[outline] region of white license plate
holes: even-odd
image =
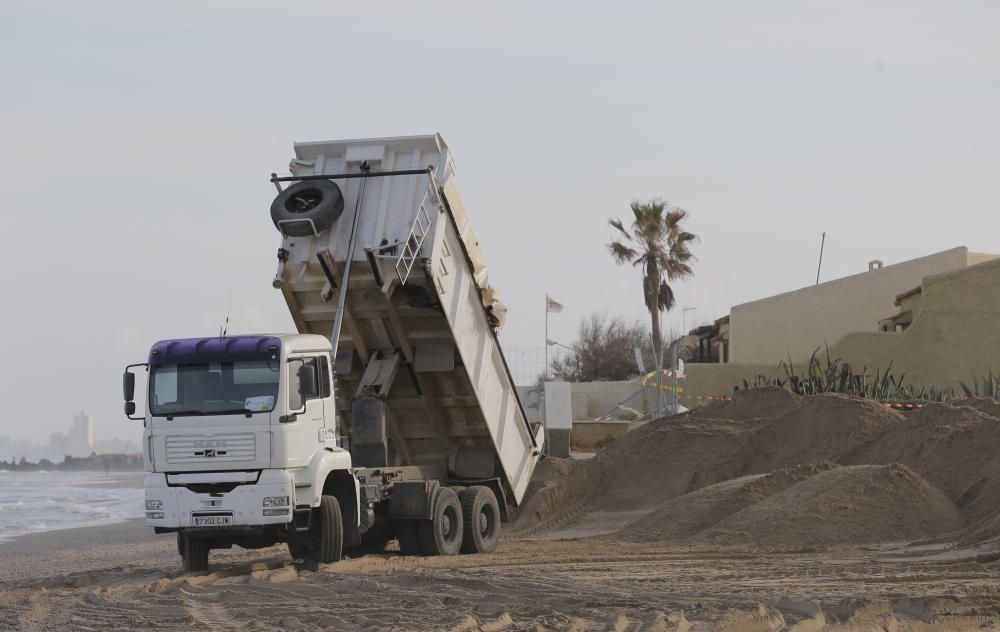
[[[209,526],[229,526],[233,524],[233,519],[232,515],[215,515],[211,516],[198,516],[194,517],[194,526],[202,527]]]

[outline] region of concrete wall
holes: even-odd
[[[655,389],[643,389],[638,382],[627,382],[609,381],[600,382],[570,383],[572,420],[595,419],[613,413],[618,405],[640,390],[642,394],[632,399],[627,405],[646,411],[658,405]],[[545,421],[545,405],[544,388],[539,385],[529,387],[518,387],[518,391],[529,422]]]
[[[618,405],[640,390],[651,390],[643,388],[636,382],[621,382],[609,381],[607,382],[584,382],[572,384],[573,414],[573,419],[596,419],[613,413]],[[645,408],[648,395],[644,393],[627,404],[635,408]]]
[[[959,389],[961,380],[968,383],[992,370],[1000,373],[1000,259],[994,259],[975,266],[926,278],[923,282],[915,320],[905,332],[857,332],[848,334],[831,346],[831,356],[849,362],[859,371],[866,365],[870,372],[888,369],[890,362],[896,375],[905,374],[905,383],[920,387],[938,386]],[[687,364],[686,395],[728,395],[743,379],[757,374],[779,375],[778,359],[769,363],[713,364]],[[693,401],[684,398],[683,403],[691,407]],[[795,368],[801,372],[804,363],[797,363]]]
[[[733,306],[730,315],[730,362],[745,364],[775,364],[791,356],[793,361],[805,360],[816,349],[828,344],[833,345],[851,332],[877,332],[879,320],[896,313],[895,296],[918,286],[926,276],[963,269],[972,261],[978,262],[989,256],[976,254],[971,257],[966,247],[954,249],[809,287],[749,303]]]

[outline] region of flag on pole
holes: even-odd
[[[561,313],[563,310],[563,305],[550,297],[546,293],[546,313]]]

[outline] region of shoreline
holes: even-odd
[[[66,528],[18,535],[0,542],[0,589],[27,581],[72,573],[87,572],[109,567],[168,561],[176,565],[177,553],[174,537],[157,536],[141,517],[120,522],[97,526]]]
[[[0,550],[7,551],[11,545],[26,542],[25,538],[37,538],[45,534],[52,534],[71,531],[85,531],[89,529],[104,529],[128,523],[137,519],[142,523],[142,502],[140,494],[136,499],[135,511],[121,512],[127,515],[111,515],[103,516],[81,513],[74,519],[66,519],[67,514],[47,527],[39,528],[39,524],[30,520],[4,520],[8,524],[0,532]],[[75,489],[84,490],[102,490],[108,492],[143,489],[146,473],[131,471],[110,472],[106,475],[98,472],[65,472],[51,471],[36,476],[31,473],[16,473],[14,480],[33,487],[44,486],[46,481],[51,480],[53,484],[62,487],[67,491]],[[15,503],[15,505],[28,502],[23,495]],[[0,481],[13,478],[5,476]],[[0,502],[5,495],[0,492]],[[48,522],[45,518],[41,518],[43,524]],[[84,496],[90,492],[79,492]],[[72,506],[67,500],[65,506]],[[127,506],[132,507],[132,501]]]
[[[148,473],[143,471],[130,471],[116,472],[112,471],[105,475],[100,472],[92,472],[100,477],[101,479],[80,484],[74,486],[92,489],[143,489],[145,479]],[[63,472],[67,474],[74,473],[89,473],[85,471],[79,472]]]

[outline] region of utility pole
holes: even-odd
[[[693,311],[697,309],[696,305],[695,306],[687,307],[682,308],[682,324],[683,330],[681,335],[682,337],[688,334],[688,330],[686,326],[686,313],[689,311]]]
[[[825,243],[825,232],[822,233],[821,247],[819,257],[819,261],[817,270],[816,281],[816,285],[820,284],[819,283],[820,273],[822,264],[823,254]]]
[[[672,366],[671,370],[672,376],[672,383],[673,401],[672,414],[676,414],[679,408],[678,393],[678,378],[677,374],[678,368],[677,345],[674,344],[672,354]]]

